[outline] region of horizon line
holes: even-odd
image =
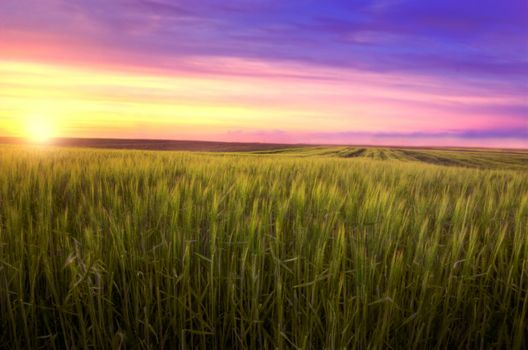
[[[146,142],[166,142],[189,143],[202,143],[232,145],[258,145],[281,146],[316,147],[357,147],[378,148],[382,147],[387,148],[401,148],[424,149],[448,149],[481,150],[499,150],[528,151],[528,148],[518,147],[499,147],[481,146],[437,145],[417,145],[370,143],[357,144],[333,143],[313,143],[307,142],[303,143],[283,142],[266,142],[256,141],[252,142],[232,141],[217,140],[189,139],[146,138],[97,137],[55,137],[44,143],[33,142],[24,137],[18,136],[4,136],[0,135],[0,144],[5,144],[1,141],[8,140],[13,140],[18,141],[10,144],[37,145],[54,147],[79,147],[74,145],[63,145],[57,144],[53,141],[65,141],[69,140],[90,141],[123,141]],[[111,148],[103,145],[94,148]],[[151,150],[156,151],[156,149]]]

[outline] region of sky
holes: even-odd
[[[408,145],[528,148],[528,1],[524,0],[345,0],[231,0],[1,0],[0,5],[0,136],[32,136],[170,139],[294,143]]]

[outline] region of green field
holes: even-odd
[[[0,146],[0,348],[64,348],[279,349],[299,348],[306,349],[426,349],[467,348],[527,349],[528,343],[528,151],[319,147],[257,151],[252,153],[207,153],[101,150]]]

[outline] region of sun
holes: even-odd
[[[44,144],[48,143],[53,139],[54,135],[54,130],[52,120],[42,117],[36,118],[31,118],[27,120],[26,128],[27,138],[33,143]]]

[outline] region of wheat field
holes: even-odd
[[[423,349],[470,348],[524,349],[528,348],[528,152],[469,150],[435,150],[329,147],[236,153],[209,153],[103,150],[0,146],[0,348],[107,349],[182,349]]]

